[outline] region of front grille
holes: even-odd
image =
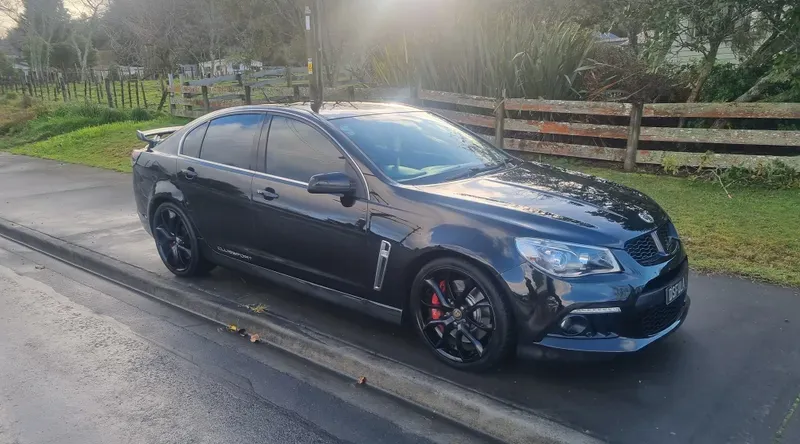
[[[625,251],[636,261],[643,265],[653,265],[659,258],[659,251],[650,233],[649,233],[628,241],[625,245]]]
[[[675,239],[670,234],[670,224],[666,223],[659,227],[655,232],[665,251],[660,252],[652,236],[652,232],[640,236],[625,243],[625,251],[635,260],[642,265],[648,266],[656,264],[665,260],[675,251],[676,243]]]
[[[659,333],[677,320],[680,315],[683,304],[681,297],[668,305],[660,305],[646,309],[642,313],[640,319],[640,331],[643,336],[650,336]]]

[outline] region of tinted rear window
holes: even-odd
[[[200,152],[200,158],[206,160],[250,170],[253,157],[254,141],[256,136],[260,131],[263,114],[238,114],[217,118],[210,122],[202,143],[202,148]]]

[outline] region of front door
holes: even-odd
[[[250,196],[256,153],[257,140],[264,117],[263,113],[225,115],[193,130],[185,138],[178,161],[178,184],[184,195],[186,206],[198,232],[212,250],[240,260],[252,260],[247,234],[252,224]]]
[[[259,260],[263,266],[311,282],[344,292],[364,297],[369,294],[374,276],[375,254],[370,258],[366,251],[367,203],[363,186],[353,167],[334,143],[317,128],[308,123],[281,115],[274,115],[268,129],[264,170],[267,174],[255,174],[251,196],[256,215],[255,226]],[[359,190],[355,198],[345,198],[334,195],[316,195],[308,193],[307,186],[310,176],[331,172],[345,172],[358,184]]]

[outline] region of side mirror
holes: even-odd
[[[341,172],[334,172],[330,173],[325,173],[312,176],[307,187],[308,192],[314,194],[339,194],[347,196],[355,193],[355,187],[349,176]]]

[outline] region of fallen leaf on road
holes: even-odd
[[[35,268],[39,270],[41,270],[45,268],[43,265],[37,265],[39,264],[35,265]]]
[[[229,331],[234,332],[238,331],[238,327],[236,325],[232,324],[228,326]]]
[[[254,334],[250,336],[250,341],[253,343],[259,342],[260,338],[258,334]]]
[[[366,377],[362,376],[358,378],[357,384],[360,385],[365,385],[367,380],[366,381]]]
[[[255,313],[261,314],[262,313],[266,312],[268,308],[265,304],[259,304],[254,306],[248,305],[248,309]]]

